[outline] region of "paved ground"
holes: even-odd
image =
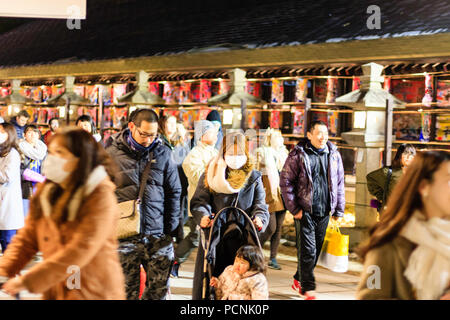
[[[350,262],[348,273],[335,273],[321,267],[317,267],[315,273],[317,284],[317,298],[324,300],[349,300],[354,299],[356,287],[359,279],[358,273],[361,271],[362,266],[358,263]],[[277,259],[283,270],[276,270],[268,269],[267,276],[269,284],[270,299],[279,300],[299,300],[301,299],[295,291],[291,289],[292,277],[296,270],[297,266],[295,253],[297,249],[285,245],[281,245]],[[192,283],[196,251],[194,251],[188,260],[180,267],[179,278],[170,278],[171,292],[170,299],[175,300],[191,300]],[[28,292],[21,292],[21,299],[28,300],[40,299],[40,295],[31,294]],[[0,300],[9,300],[13,298],[0,291]],[[25,268],[24,272],[37,262],[33,261]],[[269,256],[266,243],[265,256]]]
[[[363,267],[358,263],[350,262],[348,273],[335,273],[321,267],[317,267],[315,273],[317,284],[316,292],[317,299],[326,300],[350,300],[355,299],[355,295],[356,289],[359,279],[358,275]],[[279,253],[277,259],[283,270],[278,270],[268,269],[267,276],[269,285],[270,299],[279,300],[301,300],[297,293],[291,288],[293,276],[297,267],[297,262],[296,257],[291,253],[295,252],[295,248],[290,248],[282,246],[281,251],[285,253]],[[171,278],[171,299],[176,300],[191,300],[192,280],[193,277],[195,250],[189,260],[180,266],[179,278]],[[264,252],[267,258],[269,255],[269,251],[265,249]]]

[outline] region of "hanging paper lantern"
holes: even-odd
[[[181,81],[180,83],[179,96],[179,100],[178,98],[179,103],[187,103],[192,102],[191,91],[191,83],[189,82]]]
[[[160,93],[158,92],[160,91],[159,88],[159,83],[157,82],[149,82],[149,88],[148,86],[149,92],[150,92],[154,94],[159,96]]]
[[[261,94],[261,82],[257,82],[247,81],[246,86],[246,92],[258,98],[260,98]]]
[[[431,127],[432,117],[430,113],[423,113],[421,119],[421,126],[420,141],[425,142],[426,142],[430,141],[431,133]]]
[[[294,111],[293,122],[293,134],[302,134],[304,129],[304,110],[296,110]]]
[[[338,131],[339,113],[337,112],[328,112],[327,115],[328,127],[330,136],[335,137],[338,135]]]
[[[296,102],[302,102],[306,101],[307,92],[307,88],[308,80],[303,78],[298,78],[296,82],[295,101]]]
[[[326,103],[334,103],[337,96],[337,79],[335,78],[328,78],[327,81],[327,90]]]
[[[271,99],[272,103],[282,103],[283,101],[284,90],[283,81],[275,79],[273,80],[272,81],[272,97]]]
[[[440,115],[436,117],[436,140],[439,141],[450,141],[450,115]]]
[[[176,103],[176,89],[173,83],[169,82],[168,82],[164,84],[164,89],[163,98],[166,102],[168,104],[172,104]]]
[[[280,125],[280,111],[271,111],[270,122],[270,127],[274,129],[279,129]]]
[[[361,81],[359,77],[353,77],[352,82],[352,91],[354,91],[360,89],[361,85]]]
[[[207,100],[211,98],[211,81],[209,80],[202,80],[200,81],[199,94],[200,92],[199,101],[201,103],[206,103],[209,101]]]

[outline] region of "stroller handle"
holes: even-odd
[[[215,223],[216,222],[218,217],[226,211],[224,210],[233,209],[237,209],[244,217],[250,224],[255,234],[256,235],[257,235],[257,231],[253,222],[246,212],[242,209],[234,206],[229,206],[222,209],[215,215],[213,221],[212,219],[212,224],[210,228],[210,232],[208,240],[208,243],[211,239],[212,233],[214,229]],[[261,251],[262,247],[259,240],[258,236],[256,236],[257,244]],[[209,244],[208,246],[204,246],[205,253],[205,257],[209,248]],[[205,243],[206,241],[206,234],[205,237]]]
[[[206,258],[209,251],[210,244],[211,238],[217,218],[226,210],[231,209],[237,209],[241,213],[242,213],[245,218],[250,224],[256,236],[256,240],[259,248],[262,253],[262,248],[255,226],[253,222],[246,212],[240,208],[236,206],[229,206],[220,210],[216,215],[210,215],[210,219],[212,217],[212,224],[210,228],[208,241],[206,241],[206,230],[201,228],[201,240],[202,246],[204,250],[204,257],[203,270],[204,274],[208,273],[211,278],[211,270],[207,270]],[[202,280],[204,280],[202,292],[202,298],[204,299],[206,295],[206,286],[208,285],[206,282],[206,277]]]

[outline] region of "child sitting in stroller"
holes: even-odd
[[[236,254],[234,264],[226,267],[222,274],[218,278],[212,277],[209,284],[216,289],[216,300],[267,300],[269,295],[268,290],[268,283],[265,274],[266,268],[263,255],[257,246],[250,245],[246,245],[239,248]]]

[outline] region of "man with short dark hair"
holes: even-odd
[[[328,141],[328,127],[323,121],[313,121],[307,133],[307,139],[301,140],[290,153],[286,161],[280,176],[280,186],[286,207],[294,216],[298,257],[298,267],[294,279],[293,289],[299,292],[300,296],[308,300],[315,299],[314,291],[316,287],[315,283],[314,272],[323,243],[330,216],[337,220],[344,215],[345,202],[344,171],[341,157],[336,146]]]
[[[174,253],[170,234],[175,230],[179,223],[181,187],[176,164],[172,160],[170,149],[162,143],[158,136],[158,116],[152,109],[141,109],[134,114],[127,127],[119,135],[114,136],[112,144],[106,151],[116,160],[120,169],[120,177],[116,192],[118,203],[137,199],[142,175],[147,163],[151,161],[150,172],[146,182],[144,194],[141,205],[141,231],[139,235],[120,240],[119,253],[126,281],[126,291],[128,299],[138,299],[140,284],[140,265],[142,264],[147,274],[146,288],[143,293],[142,300],[158,300],[165,299],[168,289],[169,274],[174,261]]]
[[[21,110],[15,117],[11,119],[11,124],[13,124],[15,128],[17,133],[18,139],[23,139],[24,137],[24,131],[30,117],[29,113],[25,110]]]

